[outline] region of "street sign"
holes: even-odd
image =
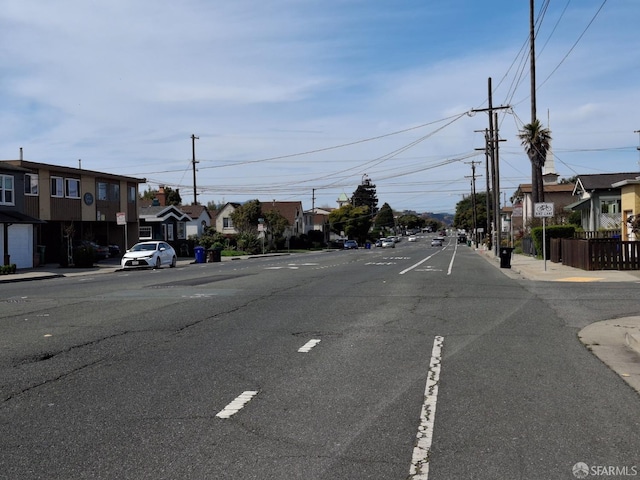
[[[523,207],[521,206],[514,206],[512,212],[512,216],[515,217],[522,217],[523,215]]]
[[[534,203],[534,217],[554,217],[554,203],[548,203]]]
[[[122,212],[118,212],[117,214],[116,212],[116,217],[117,225],[126,225],[126,213]]]

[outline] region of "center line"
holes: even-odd
[[[416,443],[414,447],[409,477],[408,478],[416,480],[428,480],[428,476],[432,442],[440,373],[442,349],[444,337],[436,336],[434,342],[424,397]]]

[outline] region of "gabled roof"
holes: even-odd
[[[140,220],[143,220],[147,222],[162,222],[172,218],[178,221],[189,221],[190,217],[176,206],[150,206],[146,207],[140,207],[138,210]]]
[[[179,208],[193,220],[197,220],[204,212],[211,219],[211,214],[206,206],[197,204],[199,205],[181,205]]]
[[[640,176],[640,172],[629,172],[625,173],[611,173],[599,174],[579,175],[576,184],[574,192],[578,194],[582,192],[588,192],[596,190],[609,190],[616,187],[611,186],[615,183],[621,182],[625,180],[630,180],[635,179]]]
[[[261,209],[263,213],[276,210],[281,215],[288,220],[290,225],[294,225],[297,217],[303,214],[302,203],[299,201],[280,202],[276,201],[269,201],[267,202],[261,202]]]

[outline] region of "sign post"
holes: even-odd
[[[123,225],[124,227],[124,237],[125,243],[124,248],[125,252],[128,248],[127,227],[126,217],[126,213],[124,212],[119,212],[117,213],[116,214],[116,221],[117,225]]]
[[[554,213],[554,203],[534,203],[534,217],[538,217],[543,219],[543,248],[544,270],[546,273],[546,218],[553,217]]]

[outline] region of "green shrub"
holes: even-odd
[[[552,225],[546,227],[546,249],[547,257],[550,257],[550,238],[573,238],[576,230],[576,225]],[[543,227],[536,227],[531,230],[531,234],[539,257],[542,257],[543,247]]]
[[[82,246],[74,251],[73,258],[75,268],[76,267],[84,268],[93,266],[95,259],[95,253],[94,249],[90,247]]]

